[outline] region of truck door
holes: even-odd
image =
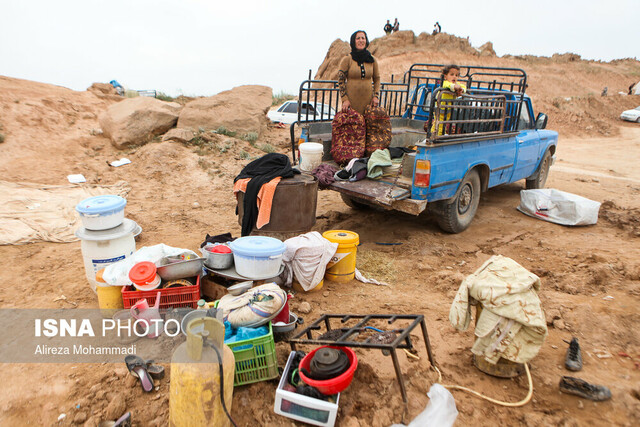
[[[539,161],[540,153],[540,142],[537,130],[534,129],[534,122],[531,107],[530,99],[527,98],[522,105],[518,127],[519,133],[516,137],[516,163],[513,175],[511,179],[512,182],[529,177],[534,173]]]

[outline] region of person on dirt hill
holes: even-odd
[[[125,91],[121,84],[115,80],[111,80],[110,83],[116,90],[117,94],[124,97]]]
[[[433,35],[437,34],[441,32],[441,27],[438,21],[434,24],[434,26],[432,34]]]
[[[397,18],[396,17],[394,23],[393,27],[393,31],[394,33],[398,31],[399,31],[399,23]]]
[[[460,67],[454,64],[444,66],[441,76],[441,87],[454,93],[446,92],[442,92],[440,98],[441,100],[454,99],[466,92],[466,85],[457,81],[460,75]],[[455,133],[455,125],[448,124],[446,125],[439,124],[438,128],[437,135],[442,135],[446,132],[448,134]],[[441,121],[450,119],[450,113],[445,115],[445,111],[440,112],[439,120]],[[435,132],[435,120],[432,125],[431,132]],[[440,104],[445,107],[448,105],[446,101]]]
[[[363,116],[365,108],[369,104],[375,107],[379,106],[380,86],[381,88],[378,62],[367,49],[369,42],[365,31],[359,30],[352,34],[350,40],[351,52],[341,60],[338,72],[338,82],[343,111],[353,109]]]
[[[386,35],[388,35],[392,33],[393,27],[391,25],[389,20],[387,20],[387,22],[384,27],[384,31]]]

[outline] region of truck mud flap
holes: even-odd
[[[425,210],[427,204],[426,200],[414,200],[410,199],[410,190],[386,181],[375,181],[366,179],[354,182],[337,181],[331,184],[330,189],[344,194],[364,203],[381,207],[387,210],[397,210],[414,215],[418,215]]]

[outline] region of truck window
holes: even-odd
[[[531,120],[531,115],[529,111],[529,105],[527,102],[523,102],[522,104],[518,126],[518,130],[528,129],[532,129],[533,127]]]

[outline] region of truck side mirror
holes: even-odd
[[[541,129],[545,129],[547,124],[548,119],[547,115],[543,113],[539,113],[536,119],[535,126],[535,130]]]

